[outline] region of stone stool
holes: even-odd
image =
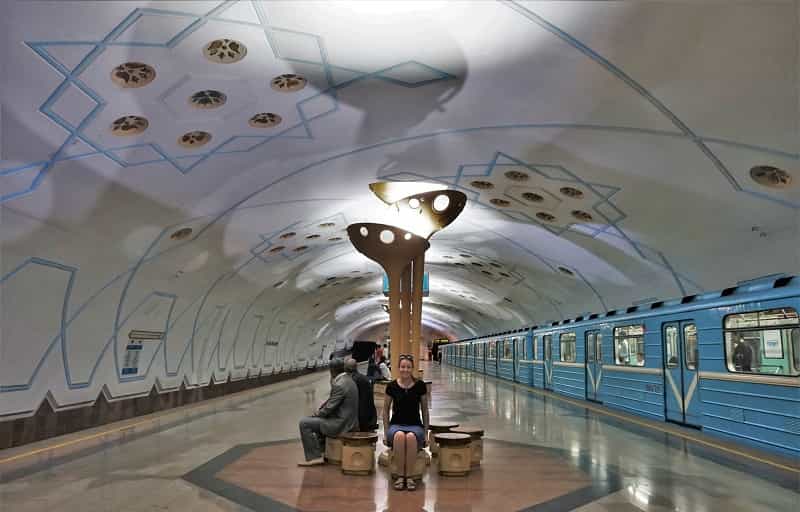
[[[432,456],[437,457],[439,452],[439,447],[435,440],[435,434],[450,432],[451,428],[452,429],[460,425],[457,423],[437,422],[433,422],[429,424],[428,443]]]
[[[483,453],[482,442],[482,438],[484,434],[484,430],[478,427],[466,426],[460,426],[451,430],[455,433],[467,434],[471,436],[471,466],[474,467],[479,466],[482,460]]]
[[[371,432],[350,432],[339,435],[342,444],[341,461],[342,474],[351,475],[370,475],[374,470],[375,450],[375,446],[378,439],[378,434]]]
[[[325,437],[325,453],[324,457],[326,462],[337,465],[341,464],[342,456],[342,444],[341,439],[333,437]]]
[[[471,435],[448,432],[436,434],[435,439],[440,446],[439,457],[439,473],[443,476],[465,476],[470,473],[471,465]]]
[[[426,386],[426,389],[428,400],[429,407],[432,403],[432,381],[428,380],[424,381],[424,382]]]
[[[380,417],[383,406],[384,399],[387,385],[391,382],[390,381],[382,380],[376,380],[373,385],[373,397],[377,412],[378,416]]]

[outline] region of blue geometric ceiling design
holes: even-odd
[[[454,79],[453,75],[416,61],[401,62],[373,72],[366,72],[331,64],[328,60],[324,42],[320,36],[270,25],[264,7],[254,0],[252,6],[259,19],[259,23],[227,19],[220,16],[238,2],[234,0],[226,0],[202,15],[186,12],[147,8],[136,8],[99,41],[76,40],[72,41],[26,41],[26,45],[64,78],[39,108],[42,114],[65,131],[67,135],[60,147],[46,159],[0,170],[0,177],[29,172],[33,174],[32,181],[25,188],[0,195],[0,204],[26,195],[36,190],[58,162],[103,155],[124,169],[164,161],[181,173],[187,174],[204,161],[216,155],[251,152],[277,139],[313,139],[312,123],[337,111],[339,107],[337,97],[338,90],[368,79],[378,79],[406,88],[422,87],[440,81]],[[266,43],[276,58],[288,62],[320,66],[324,74],[327,88],[296,103],[296,108],[300,122],[273,135],[235,134],[207,151],[189,155],[171,155],[157,143],[142,143],[106,148],[82,133],[107,105],[106,100],[84,83],[80,77],[108,47],[146,47],[172,49],[209,21],[260,28],[264,33]],[[138,22],[149,17],[179,17],[189,19],[189,24],[165,41],[120,41],[119,38]],[[284,57],[275,37],[275,33],[288,33],[308,39],[316,46],[319,56],[318,60],[313,60]],[[56,107],[59,101],[73,87],[87,96],[91,102],[82,118],[71,122],[58,114]],[[71,69],[47,49],[64,46],[83,46],[91,48],[82,60]],[[411,67],[424,71],[429,77],[411,83],[392,76],[391,71]],[[116,152],[135,148],[145,148],[151,150],[154,158],[127,162]],[[330,108],[313,114],[306,112],[305,105],[319,98],[327,98],[331,104]],[[67,148],[78,140],[92,150],[77,154],[67,154]],[[356,76],[336,83],[333,77],[332,70],[344,71]],[[299,129],[303,135],[291,134]]]
[[[489,209],[509,218],[535,224],[559,237],[568,232],[587,237],[594,238],[603,234],[621,239],[631,246],[641,258],[666,269],[672,276],[680,293],[685,296],[687,292],[685,284],[688,283],[698,291],[702,291],[702,287],[687,277],[677,272],[661,252],[630,238],[618,224],[628,217],[612,200],[613,196],[622,189],[618,187],[592,182],[583,179],[576,173],[560,165],[528,163],[497,150],[488,162],[459,164],[454,175],[431,176],[407,172],[385,174],[377,176],[380,180],[393,181],[436,181],[465,192],[472,203],[482,208]],[[575,222],[570,222],[563,226],[554,226],[541,221],[522,209],[499,207],[481,200],[481,194],[469,185],[469,179],[493,177],[509,168],[526,170],[543,181],[576,184],[596,197],[591,209],[605,221],[605,225],[598,227]],[[530,250],[499,232],[490,230],[494,235],[504,239],[539,260],[557,274],[559,264]],[[599,300],[603,308],[607,309],[604,300],[591,283],[576,269],[569,269],[580,278]],[[518,199],[504,193],[511,204],[520,203]]]

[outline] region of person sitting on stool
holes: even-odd
[[[401,490],[405,488],[411,491],[416,489],[416,482],[408,476],[413,470],[417,455],[417,450],[425,446],[425,436],[429,423],[427,389],[424,381],[413,378],[414,361],[412,355],[399,354],[398,371],[399,377],[387,385],[384,402],[383,421],[385,431],[384,442],[393,449],[393,456],[397,466],[403,472],[393,483],[394,489]]]
[[[325,437],[335,437],[342,433],[352,431],[358,427],[358,388],[350,375],[344,372],[344,361],[338,358],[331,360],[329,367],[332,380],[330,396],[313,416],[302,418],[299,423],[299,429],[305,457],[305,461],[298,463],[299,466],[310,466],[324,464],[324,455]]]
[[[358,423],[360,432],[371,432],[377,429],[377,414],[375,406],[372,384],[368,378],[357,371],[357,361],[352,358],[345,359],[345,372],[350,375],[358,388],[359,402]]]

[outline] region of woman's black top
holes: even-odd
[[[398,384],[397,380],[393,380],[386,388],[386,395],[392,398],[392,415],[390,420],[390,424],[397,425],[412,425],[423,426],[420,414],[420,406],[422,397],[427,393],[427,388],[422,380],[416,380],[411,388],[405,389]]]

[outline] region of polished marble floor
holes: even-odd
[[[750,462],[696,448],[668,434],[632,425],[505,382],[453,368],[426,367],[426,379],[433,380],[432,418],[480,426],[486,431],[486,453],[483,466],[466,479],[440,478],[430,469],[416,492],[391,491],[382,468],[372,477],[344,477],[333,467],[301,469],[292,464],[302,456],[297,439],[297,420],[325,398],[329,384],[324,372],[248,393],[245,398],[219,400],[201,407],[201,413],[184,414],[140,435],[112,436],[83,450],[73,448],[68,456],[56,457],[46,451],[47,443],[28,447],[36,452],[34,466],[0,463],[0,512],[67,511],[246,511],[250,510],[363,511],[546,511],[617,512],[794,511],[800,509],[800,474],[766,470]],[[10,459],[0,450],[0,461]]]

